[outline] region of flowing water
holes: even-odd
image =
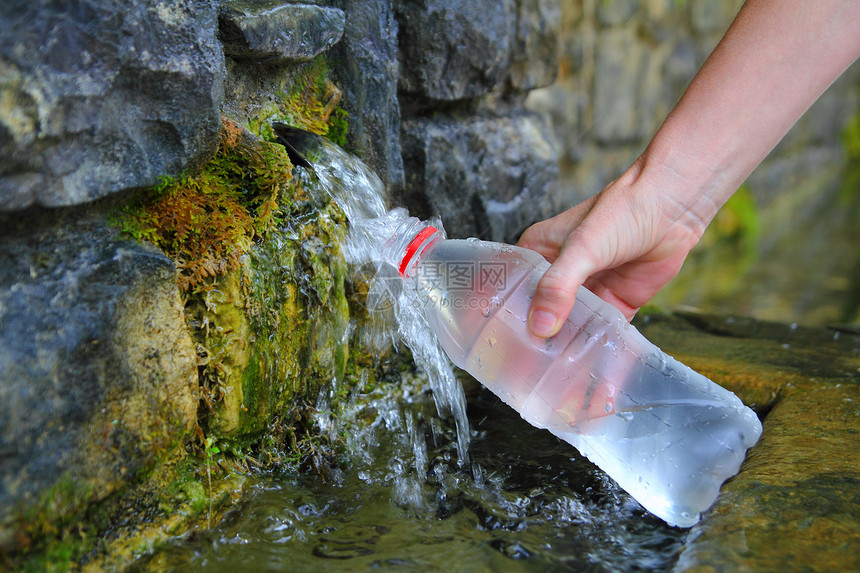
[[[395,270],[383,263],[379,238],[389,235],[406,212],[386,210],[382,184],[365,166],[333,145],[320,141],[321,148],[310,154],[317,173],[301,174],[310,192],[330,194],[343,208],[352,226],[345,252],[356,273],[364,273],[371,283],[367,304],[373,321],[356,335],[366,347],[408,346],[422,375],[400,371],[389,381],[355,390],[352,399],[333,413],[326,392],[320,396],[318,423],[322,431],[347,441],[348,463],[327,478],[285,471],[256,477],[241,501],[216,528],[177,539],[136,563],[133,571],[314,571],[330,568],[347,571],[386,568],[463,571],[544,571],[549,570],[604,571],[666,570],[672,566],[687,533],[655,519],[571,447],[545,431],[535,429],[473,380],[464,378],[469,395],[425,323],[410,289],[402,289]]]

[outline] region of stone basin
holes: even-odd
[[[860,337],[855,329],[808,328],[739,318],[677,313],[671,316],[649,315],[638,324],[646,336],[670,354],[736,393],[765,418],[761,440],[749,453],[740,473],[725,485],[715,506],[693,530],[674,568],[683,571],[784,571],[791,570],[818,571],[855,570],[860,564],[860,451],[857,446],[860,429]]]

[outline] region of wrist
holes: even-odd
[[[744,176],[733,176],[732,171],[728,166],[731,162],[712,153],[696,153],[682,137],[674,137],[670,130],[664,125],[631,169],[640,192],[649,194],[661,207],[662,225],[682,226],[688,229],[698,240],[716,214],[743,181]]]

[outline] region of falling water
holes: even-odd
[[[409,214],[403,209],[386,210],[384,184],[366,165],[331,142],[321,138],[313,142],[314,172],[302,171],[303,183],[313,195],[323,193],[332,198],[343,210],[351,227],[345,248],[346,260],[356,269],[364,269],[370,285],[367,305],[372,321],[364,340],[372,346],[382,346],[387,340],[396,345],[401,341],[409,347],[416,362],[429,379],[438,413],[453,416],[457,430],[457,450],[460,466],[468,466],[469,427],[463,390],[456,378],[451,364],[426,322],[415,288],[403,288],[399,276],[383,255],[386,239],[394,235],[398,227]],[[479,467],[472,466],[474,477],[480,479]]]

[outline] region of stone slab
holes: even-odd
[[[0,211],[18,210],[32,205],[53,206],[75,205],[131,188],[154,185],[161,175],[176,174],[207,159],[215,149],[220,122],[219,109],[222,97],[223,53],[216,37],[216,2],[212,0],[184,0],[156,3],[140,0],[84,0],[73,4],[4,0],[0,5]]]
[[[235,59],[252,60],[263,63],[297,63],[309,61],[338,42],[344,33],[345,15],[341,9],[307,4],[298,4],[282,2],[252,2],[240,0],[225,2],[221,7],[219,16],[220,38],[224,45],[225,54]]]
[[[751,450],[739,474],[725,484],[716,504],[692,530],[675,566],[674,571],[844,571],[860,569],[860,450],[857,446],[860,435],[860,335],[855,328],[834,329],[801,327],[741,318],[687,314],[649,317],[638,325],[645,335],[669,353],[739,395],[747,403],[752,405],[763,419],[763,434],[758,444]]]

